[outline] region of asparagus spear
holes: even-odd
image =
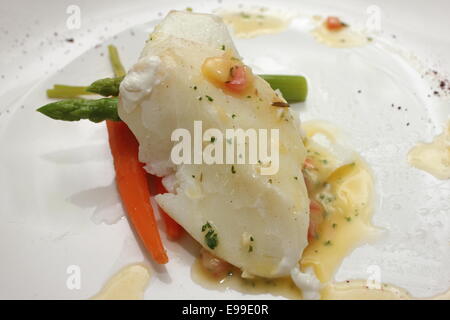
[[[68,121],[77,121],[83,119],[87,119],[93,122],[99,122],[106,120],[120,121],[117,111],[118,98],[104,98],[96,100],[74,99],[63,100],[51,103],[36,110],[53,119]]]
[[[94,82],[86,88],[86,92],[87,91],[91,93],[96,93],[103,96],[107,97],[112,96],[118,96],[119,92],[119,88],[120,84],[124,77],[118,77],[116,78],[106,78],[98,80]]]
[[[87,87],[81,86],[75,86],[65,85],[55,84],[53,88],[47,90],[47,94],[48,98],[73,98],[77,97],[81,95],[87,95],[92,94],[91,92],[87,92]]]
[[[108,46],[109,57],[114,73],[117,78],[105,79],[101,79],[100,84],[96,83],[99,81],[95,82],[88,87],[81,86],[61,85],[57,84],[51,89],[47,89],[47,98],[60,98],[62,99],[75,98],[81,95],[88,95],[97,93],[104,96],[118,96],[118,87],[126,72],[120,60],[117,48],[113,45]]]
[[[126,72],[120,60],[117,48],[113,45],[109,45],[108,48],[110,61],[113,68],[114,73],[116,77],[121,77],[125,76]]]
[[[94,122],[99,122],[105,120],[111,120],[120,121],[117,111],[118,100],[116,97],[119,93],[119,87],[123,77],[108,78],[97,80],[84,90],[90,93],[94,93],[113,98],[106,98],[95,100],[73,99],[63,100],[45,105],[37,110],[53,119],[69,121],[77,121],[83,119],[88,119]],[[267,81],[274,89],[280,89],[287,101],[291,102],[304,101],[307,94],[307,86],[306,79],[301,76],[271,75],[262,75],[261,77]]]
[[[307,83],[306,79],[302,76],[292,75],[258,75],[263,79],[268,82],[273,89],[279,89],[283,95],[284,98],[289,102],[301,102],[305,101],[307,94]]]
[[[279,89],[282,93],[285,99],[289,102],[300,102],[305,101],[307,94],[307,81],[303,76],[293,75],[261,75],[259,76],[269,83],[273,89]],[[120,83],[123,79],[123,76],[118,78],[107,78],[98,80],[93,83],[86,89],[87,91],[97,93],[103,96],[118,96]]]

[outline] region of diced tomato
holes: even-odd
[[[248,83],[248,71],[246,67],[244,66],[234,66],[231,71],[231,79],[225,83],[226,88],[231,91],[236,93],[240,93],[244,91],[247,87]]]
[[[323,221],[323,208],[321,204],[317,201],[311,198],[310,203],[310,222],[308,232],[308,240],[311,241],[317,237],[317,233],[320,225]]]
[[[315,167],[311,159],[310,158],[306,158],[303,164],[303,174],[306,187],[309,195],[310,195],[313,190],[314,186],[313,173],[311,170],[315,170]]]
[[[332,16],[328,16],[325,22],[325,24],[328,30],[333,31],[338,31],[342,29],[342,28],[346,26],[346,24],[341,21],[338,17]]]
[[[310,158],[306,158],[304,162],[303,167],[306,169],[315,169],[315,167],[311,159]]]
[[[322,211],[322,207],[320,203],[317,201],[313,199],[310,202],[310,210],[316,212]]]

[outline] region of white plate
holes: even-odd
[[[22,0],[0,3],[0,261],[0,298],[87,298],[95,294],[109,277],[125,265],[146,259],[124,217],[114,224],[94,223],[103,217],[121,217],[122,209],[114,185],[114,175],[104,125],[86,122],[70,123],[51,121],[33,110],[48,102],[44,91],[55,83],[84,84],[111,74],[105,45],[112,43],[118,46],[124,64],[129,67],[139,55],[149,31],[168,10],[191,7],[196,11],[206,12],[239,3],[232,1],[148,1],[118,2],[111,6],[111,1],[78,1],[81,15],[81,29],[67,29],[69,1],[41,1],[37,3]],[[307,103],[298,105],[303,119],[322,119],[334,123],[344,131],[349,145],[359,151],[372,168],[376,181],[377,199],[373,222],[386,231],[378,241],[358,248],[346,258],[336,275],[336,280],[368,278],[371,265],[380,267],[382,281],[404,287],[417,297],[429,296],[447,290],[450,285],[449,215],[450,182],[437,180],[428,174],[410,167],[406,161],[406,152],[419,141],[428,141],[441,130],[450,112],[449,96],[444,93],[437,97],[432,93],[438,85],[437,81],[450,73],[448,18],[450,3],[444,0],[413,4],[409,1],[351,1],[338,5],[333,1],[293,1],[257,1],[256,3],[300,13],[285,33],[235,41],[240,53],[256,72],[304,74],[309,77],[310,91]],[[181,243],[168,242],[163,234],[163,240],[169,252],[170,262],[164,267],[153,265],[154,275],[145,294],[147,299],[186,298],[272,298],[268,295],[249,296],[233,291],[221,292],[204,289],[191,281],[190,270],[196,248],[188,238]],[[379,9],[381,14],[381,31],[373,35],[377,39],[368,46],[352,49],[334,49],[316,43],[308,31],[307,16],[315,14],[336,14],[355,26],[364,26],[370,13]],[[81,273],[81,289],[72,291],[67,286],[67,268],[72,265],[79,266]]]

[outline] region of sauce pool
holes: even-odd
[[[347,26],[344,27],[338,30],[329,30],[326,24],[326,20],[317,16],[312,18],[319,23],[311,32],[316,41],[323,44],[333,48],[347,48],[360,47],[365,45],[372,41],[372,38],[366,36],[362,33],[354,30]]]
[[[91,298],[93,300],[142,300],[151,276],[150,270],[142,264],[133,264],[123,268],[110,279],[107,282],[98,294]]]
[[[408,162],[413,166],[419,169],[427,172],[439,179],[450,179],[450,122],[449,122],[443,132],[439,135],[430,143],[421,143],[411,149],[408,155]]]
[[[220,14],[226,24],[231,26],[236,36],[242,38],[250,38],[266,34],[275,34],[284,31],[288,26],[290,22],[290,19],[270,13],[257,12],[247,12],[241,11],[239,12],[224,12]]]
[[[355,154],[353,162],[336,168],[336,164],[339,160],[324,148],[312,142],[310,138],[317,134],[327,135],[332,142],[336,140],[333,129],[318,122],[303,123],[303,127],[306,132],[305,146],[307,150],[307,157],[313,162],[316,175],[315,181],[319,186],[310,193],[310,197],[315,199],[326,209],[326,214],[320,226],[318,238],[311,241],[302,256],[301,264],[302,268],[313,267],[317,277],[323,283],[329,282],[336,270],[347,254],[361,242],[373,236],[376,230],[370,223],[372,213],[373,181],[370,171],[362,159]],[[258,278],[246,279],[241,277],[241,270],[232,266],[227,276],[217,278],[204,268],[198,258],[192,268],[191,274],[194,282],[206,288],[223,291],[229,289],[248,294],[262,294],[266,293],[291,299],[302,299],[302,294],[290,277],[271,279]]]

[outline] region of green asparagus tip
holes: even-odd
[[[102,99],[93,100],[79,99],[71,99],[54,102],[43,106],[37,109],[37,111],[55,120],[74,121],[78,121],[82,119],[87,119],[93,122],[100,122],[106,120],[120,121],[117,111],[118,98],[104,98]]]
[[[62,113],[56,108],[54,108],[53,103],[51,103],[41,107],[36,110],[37,111],[51,118],[56,120],[60,120],[61,119]]]
[[[98,80],[94,82],[86,88],[87,92],[99,94],[106,97],[113,96],[118,96],[119,94],[119,90],[120,84],[124,77],[122,76],[123,77],[111,78],[106,78]]]

